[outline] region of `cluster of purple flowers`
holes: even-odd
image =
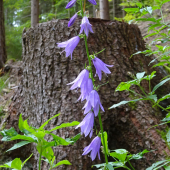
[[[96,90],[93,85],[92,79],[89,76],[90,72],[86,67],[85,69],[81,71],[77,78],[72,82],[67,85],[72,85],[70,89],[73,90],[79,88],[81,92],[81,94],[78,100],[82,100],[80,101],[86,100],[86,102],[83,108],[84,110],[84,114],[86,115],[83,120],[76,128],[81,128],[81,134],[85,134],[85,137],[89,135],[90,139],[93,135],[94,117],[98,116],[99,110],[99,106],[104,113],[104,109],[100,101],[100,98],[97,91]],[[91,156],[92,162],[96,157],[98,153],[99,160],[100,158],[100,152],[101,138],[97,135],[92,141],[89,146],[85,147],[84,150],[83,155],[85,155],[91,152]],[[80,39],[79,35],[72,38],[67,41],[60,43],[58,43],[58,47],[65,48],[66,56],[67,57],[71,55],[71,60],[72,58],[72,54],[74,50],[78,44],[80,40]],[[96,70],[96,74],[98,75],[100,81],[102,77],[102,70],[105,74],[109,74],[111,73],[109,69],[106,67],[112,67],[112,65],[108,65],[98,58],[94,56],[94,57],[95,58],[91,59]],[[89,34],[89,32],[93,33],[92,26],[89,22],[87,16],[83,16],[81,25],[80,34],[85,33],[87,37]],[[76,13],[70,20],[68,24],[68,28],[69,27],[74,23],[76,19],[78,14]],[[71,8],[76,2],[76,0],[72,0],[67,4],[66,9]],[[87,0],[94,5],[96,5],[96,1],[94,0]]]

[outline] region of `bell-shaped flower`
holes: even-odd
[[[92,34],[93,33],[92,26],[89,22],[88,18],[85,16],[84,16],[82,20],[82,22],[80,26],[81,27],[80,34],[83,32],[83,29],[87,37],[89,33],[89,30]]]
[[[88,80],[89,76],[89,71],[87,69],[83,69],[85,70],[82,70],[76,79],[72,82],[66,85],[68,85],[73,84],[70,89],[71,90],[75,89],[76,88],[81,88],[83,85],[84,83],[85,85]]]
[[[96,1],[94,0],[88,0],[91,4],[96,5],[97,5]]]
[[[100,101],[100,98],[96,90],[92,90],[89,95],[87,99],[87,101],[84,106],[83,109],[85,109],[84,112],[84,114],[88,113],[92,108],[96,117],[97,116],[99,111],[99,105],[101,109],[104,113],[104,109]]]
[[[77,16],[77,12],[75,15],[73,15],[68,23],[68,27],[72,26],[74,23],[78,15]]]
[[[81,134],[83,134],[84,132],[85,138],[89,133],[90,139],[92,137],[93,133],[94,118],[94,114],[91,112],[89,112],[85,117],[81,123],[76,127],[76,129],[80,127],[81,127]]]
[[[58,47],[62,48],[66,48],[65,49],[64,51],[66,52],[66,57],[70,56],[71,54],[71,60],[72,58],[72,54],[74,50],[78,44],[80,40],[80,37],[78,36],[76,36],[66,41],[61,43],[57,43],[58,45]]]
[[[70,8],[75,4],[77,0],[72,0],[66,5],[66,9]]]
[[[100,71],[102,71],[106,74],[110,74],[111,73],[110,70],[106,67],[113,67],[113,65],[108,65],[103,62],[103,61],[96,57],[93,59],[92,60],[94,65],[96,69],[96,73],[98,76],[100,81],[102,77],[102,72]]]
[[[87,99],[90,93],[93,89],[93,84],[91,79],[89,77],[87,81],[87,82],[84,83],[81,87],[81,94],[78,100],[82,99],[80,100],[82,101],[84,101],[82,100]]]
[[[98,152],[98,157],[100,160],[100,150],[101,142],[101,138],[97,136],[97,137],[94,138],[90,144],[86,147],[85,147],[83,151],[84,151],[82,155],[86,155],[90,152],[91,152],[90,156],[92,160],[93,161],[96,157]]]

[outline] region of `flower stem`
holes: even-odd
[[[128,159],[128,162],[132,169],[135,170],[133,166],[132,165]]]
[[[42,146],[40,149],[39,162],[39,170],[41,170],[41,163],[42,151]]]
[[[105,154],[105,158],[106,164],[108,164],[108,160],[106,150],[106,146],[104,138],[103,127],[101,118],[100,109],[98,115],[100,126],[100,127],[102,135],[103,145]],[[85,46],[87,55],[90,68],[90,73],[93,84],[94,87],[94,81],[92,69],[91,59],[89,55],[88,45],[87,42],[87,38],[86,34],[84,34]],[[81,8],[82,18],[84,14],[83,9],[83,2],[82,1],[84,0],[80,0]]]
[[[100,127],[102,135],[103,144],[105,157],[106,164],[108,164],[108,160],[106,150],[106,145],[104,137],[103,128],[101,117],[100,110],[99,111],[98,115]]]

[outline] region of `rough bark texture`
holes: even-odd
[[[31,0],[31,27],[32,27],[36,26],[39,22],[39,0]]]
[[[135,74],[144,71],[149,75],[153,70],[147,65],[151,59],[142,55],[137,55],[130,59],[131,54],[145,49],[144,41],[142,39],[140,31],[136,25],[132,25],[115,21],[108,21],[97,19],[89,19],[93,27],[94,34],[89,35],[88,42],[90,53],[99,51],[105,48],[104,52],[97,56],[108,64],[112,64],[115,66],[110,69],[112,74],[107,77],[104,74],[101,84],[110,81],[107,85],[101,87],[99,92],[105,111],[102,115],[104,130],[108,132],[109,142],[110,149],[126,148],[130,153],[136,153],[145,149],[157,151],[146,154],[145,159],[139,160],[133,164],[136,170],[143,170],[157,160],[162,160],[165,156],[165,152],[169,154],[169,150],[164,141],[158,133],[155,128],[147,131],[148,128],[158,123],[162,116],[159,110],[154,110],[149,102],[141,101],[134,105],[127,105],[116,109],[108,110],[110,106],[123,100],[128,100],[135,97],[126,92],[115,92],[115,89],[120,82],[131,80],[129,76],[128,72]],[[76,35],[79,31],[79,27],[81,20],[77,20],[73,27],[67,28],[68,20],[57,20],[49,22],[40,24],[33,29],[31,27],[23,36],[23,77],[20,86],[12,100],[10,115],[7,120],[7,125],[17,127],[18,119],[18,115],[22,112],[24,119],[29,118],[29,124],[35,127],[39,127],[45,121],[56,114],[61,113],[59,117],[51,121],[47,128],[52,128],[64,122],[80,121],[84,118],[82,108],[84,104],[76,101],[80,95],[78,91],[70,91],[67,85],[69,82],[73,81],[84,67],[84,64],[87,60],[83,39],[79,44],[74,51],[73,59],[66,58],[64,53],[59,53],[64,49],[59,49],[56,43],[65,41]],[[57,160],[68,159],[72,164],[72,166],[62,166],[55,169],[60,170],[60,169],[75,170],[87,170],[91,169],[91,165],[104,161],[104,156],[100,162],[97,158],[93,163],[88,156],[81,156],[84,147],[90,143],[91,139],[82,137],[74,146],[62,147],[56,147],[54,150]],[[70,137],[80,132],[72,127],[63,129],[54,132],[64,138]],[[32,161],[33,170],[36,170],[38,165],[38,155],[33,144],[28,147],[23,151],[25,156],[34,151],[34,157],[36,161]],[[153,80],[153,84],[157,83],[162,76],[163,72],[162,68],[156,68],[157,74],[157,79]],[[142,82],[147,91],[148,86],[147,82]],[[42,170],[48,169],[45,163],[43,164]],[[160,131],[164,127],[158,127]],[[97,129],[98,127],[98,122],[96,119]],[[133,88],[141,92],[136,87]],[[96,83],[99,83],[97,79]]]
[[[6,54],[5,43],[5,34],[4,19],[3,4],[3,0],[0,0],[0,68],[2,68],[4,64],[5,63],[7,58]]]
[[[101,0],[99,1],[100,11],[100,18],[103,19],[109,20],[110,19],[109,12],[109,4],[108,0]]]

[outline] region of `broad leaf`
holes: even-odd
[[[13,150],[14,150],[28,144],[32,142],[29,141],[22,141],[16,144],[13,144],[15,145],[5,152],[7,152]]]
[[[122,162],[124,162],[128,153],[129,152],[124,149],[118,149],[113,151],[116,151],[111,153],[110,152],[110,156],[113,156],[111,157],[116,158]]]
[[[125,8],[124,10],[127,12],[133,12],[131,13],[138,12],[139,12],[139,8]]]
[[[145,72],[140,72],[142,73],[137,73],[136,76],[137,79],[140,79],[144,77]]]
[[[109,164],[108,164],[105,166],[109,169],[107,170],[114,170],[113,166]]]
[[[41,126],[39,129],[43,129],[49,122],[50,120],[54,119],[54,118],[59,116],[60,114],[61,113],[57,114],[48,120],[42,125]]]
[[[50,132],[51,132],[58,129],[67,127],[79,125],[79,122],[78,121],[74,121],[70,123],[64,123],[59,126],[57,126],[49,131]]]
[[[15,158],[12,162],[11,164],[11,168],[16,168],[14,169],[21,170],[22,168],[22,163],[20,159],[19,158]]]
[[[126,82],[121,82],[118,86],[115,91],[120,91],[129,90],[129,89],[131,86],[131,84]]]
[[[17,139],[25,140],[31,142],[36,142],[35,138],[30,137],[22,135],[19,135],[19,134],[11,138],[11,140],[19,140]]]
[[[127,104],[127,103],[139,101],[144,99],[142,98],[139,99],[137,99],[129,101],[122,101],[119,103],[112,105],[109,109],[115,108],[121,105]]]
[[[144,157],[142,156],[146,153],[151,152],[146,149],[145,150],[139,153],[135,154],[133,154],[131,158],[130,159],[130,160],[135,159],[140,159]]]
[[[70,144],[70,142],[68,142],[64,139],[60,137],[49,132],[50,133],[46,132],[51,135],[52,135],[55,142],[55,146],[62,145],[66,146]]]
[[[162,165],[160,166],[164,166],[164,163],[168,163],[168,161],[166,160],[162,160],[164,161],[155,162],[157,163],[151,164],[153,165],[145,170],[154,170],[155,168],[155,170],[159,167],[158,166]]]
[[[66,138],[65,140],[71,144],[73,145],[81,136],[81,133],[80,133],[75,136],[71,138]]]
[[[0,140],[3,141],[10,141],[11,139],[11,137],[13,137],[17,135],[18,134],[12,126],[10,129],[5,129],[1,131],[1,135],[4,137]]]
[[[168,78],[162,81],[153,88],[152,93],[154,92],[161,86],[165,83],[170,80],[170,78]]]

